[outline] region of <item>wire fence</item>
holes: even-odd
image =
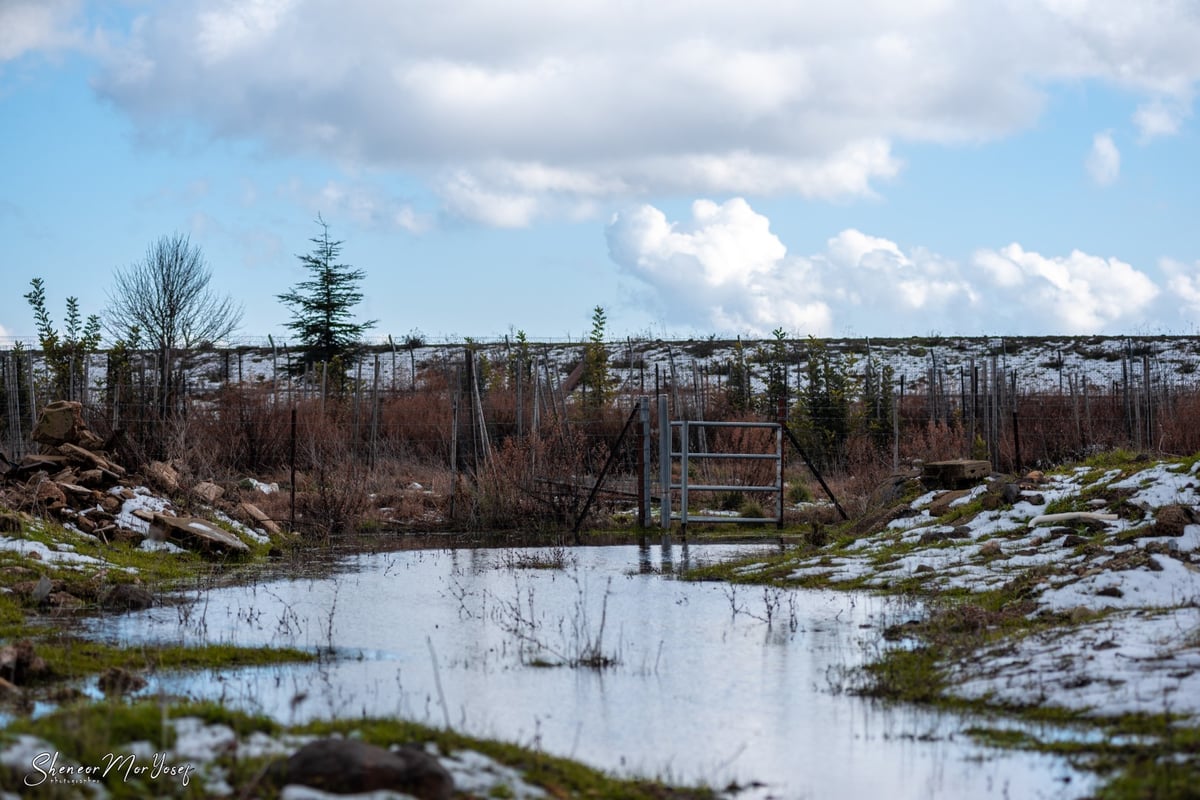
[[[879,475],[912,461],[977,456],[1006,471],[1056,464],[1115,447],[1179,453],[1200,452],[1200,389],[1191,370],[1131,346],[1120,352],[1101,381],[1081,370],[1061,370],[1057,387],[994,354],[947,364],[934,353],[917,369],[911,361],[860,361],[844,404],[826,415],[806,405],[803,360],[782,364],[782,386],[768,386],[769,361],[750,362],[750,381],[735,380],[742,365],[723,352],[692,356],[668,344],[608,345],[603,385],[582,376],[582,346],[431,346],[366,350],[344,365],[304,364],[289,350],[242,347],[182,353],[143,351],[98,353],[56,377],[37,350],[0,350],[0,448],[14,463],[38,448],[30,437],[41,407],[55,399],[80,401],[88,424],[125,463],[173,460],[193,474],[234,480],[241,476],[300,476],[318,492],[340,483],[407,484],[413,475],[434,475],[451,503],[450,517],[488,524],[520,524],[533,518],[571,523],[603,464],[613,464],[604,492],[613,503],[628,502],[637,485],[641,447],[635,436],[620,436],[631,409],[643,397],[666,396],[672,420],[788,419],[830,472]],[[688,448],[743,448],[754,443],[709,439],[700,427]],[[761,482],[761,475],[712,476],[710,482]],[[883,392],[878,382],[884,366],[893,376]]]

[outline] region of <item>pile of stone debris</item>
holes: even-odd
[[[141,467],[140,475],[116,462],[104,440],[90,430],[83,419],[81,403],[60,400],[43,408],[31,437],[43,451],[13,462],[0,454],[5,469],[0,487],[0,533],[20,531],[20,516],[4,508],[53,519],[107,542],[126,541],[138,544],[146,538],[168,541],[181,547],[216,556],[248,551],[248,546],[238,537],[207,520],[180,514],[170,498],[185,496],[216,509],[225,491],[212,482],[203,481],[184,487],[176,470],[166,463],[154,461]],[[251,502],[224,503],[231,517],[275,537],[284,533],[277,523]],[[152,484],[159,494],[157,503],[134,502],[148,491],[145,484]],[[146,524],[121,524],[132,517]]]

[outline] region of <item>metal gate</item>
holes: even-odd
[[[773,523],[782,529],[784,492],[783,473],[783,427],[780,423],[758,422],[719,422],[699,420],[669,420],[665,398],[660,398],[659,408],[660,454],[660,469],[659,484],[661,528],[669,530],[672,520],[679,520],[683,536],[689,522],[720,523]],[[763,485],[694,483],[689,474],[689,462],[697,460],[768,460],[774,462],[774,483]],[[754,492],[774,494],[774,516],[747,517],[689,513],[689,492],[709,492],[720,491]],[[692,430],[706,428],[760,428],[773,430],[774,452],[758,453],[711,452],[706,449],[692,450],[690,443]],[[672,491],[679,491],[679,513],[672,512]],[[674,432],[678,432],[679,449],[673,449]],[[679,463],[679,481],[674,480],[674,466]]]

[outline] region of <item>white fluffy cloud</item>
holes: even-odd
[[[826,330],[831,322],[829,306],[800,290],[811,282],[807,263],[787,258],[785,245],[769,230],[769,220],[755,211],[739,197],[720,205],[703,199],[693,203],[691,222],[671,224],[660,210],[646,204],[614,217],[607,230],[611,257],[628,272],[648,284],[672,321],[681,324],[712,325],[719,329],[765,333],[775,328]]]
[[[80,4],[76,0],[0,0],[0,63],[14,59],[33,51],[58,49],[78,42],[78,36],[70,30],[70,25]]]
[[[763,335],[779,326],[798,334],[911,335],[913,331],[939,330],[946,333],[1008,333],[1031,330],[1069,334],[1101,333],[1146,320],[1160,291],[1152,280],[1129,264],[1076,251],[1065,257],[1045,257],[1016,245],[976,253],[967,269],[922,248],[905,249],[894,242],[849,228],[828,240],[823,251],[807,256],[789,255],[765,216],[755,212],[745,200],[737,198],[722,204],[698,200],[688,221],[670,222],[660,210],[646,204],[614,216],[607,230],[610,255],[623,271],[650,287],[656,313],[677,326]],[[1199,275],[1188,284],[1200,309]]]
[[[1121,158],[1120,152],[1112,138],[1111,132],[1104,132],[1094,135],[1092,147],[1085,162],[1086,169],[1093,181],[1100,186],[1107,186],[1114,182],[1119,175]]]
[[[646,7],[588,0],[432,3],[385,0],[177,0],[140,6],[143,16],[126,32],[114,35],[97,89],[148,124],[188,117],[221,136],[262,140],[286,152],[319,152],[357,165],[427,172],[452,213],[503,226],[526,225],[547,214],[578,214],[602,201],[667,192],[720,195],[786,193],[825,199],[869,195],[902,168],[892,149],[894,141],[976,141],[1002,136],[1031,124],[1040,112],[1046,86],[1056,81],[1099,81],[1125,88],[1144,99],[1136,120],[1144,136],[1168,134],[1190,110],[1192,88],[1200,76],[1200,8],[1190,0],[1158,0],[1151,15],[1125,0],[919,0],[907,3],[873,0],[794,7],[769,0],[662,2]]]
[[[1115,330],[1119,323],[1142,320],[1161,290],[1148,275],[1115,258],[1106,259],[1076,251],[1065,257],[1046,257],[1034,252],[1028,252],[1015,242],[999,250],[983,250],[975,253],[974,262],[994,278],[994,286],[1005,292],[994,299],[1005,321],[1013,320],[1019,323],[1016,328],[1075,334],[1094,333]]]
[[[1167,276],[1167,286],[1173,297],[1179,301],[1185,316],[1200,315],[1200,261],[1190,267],[1172,259],[1163,259],[1161,263],[1162,269]]]
[[[1139,106],[1135,112],[1133,119],[1143,143],[1158,137],[1174,135],[1179,132],[1184,120],[1191,115],[1191,92],[1182,92],[1180,96],[1168,101],[1159,97]]]

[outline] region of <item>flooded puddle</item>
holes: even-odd
[[[352,556],[330,577],[281,580],[205,592],[192,604],[97,620],[92,630],[99,637],[126,645],[174,641],[310,647],[334,653],[317,664],[158,676],[157,688],[269,714],[287,724],[320,717],[396,716],[542,748],[616,773],[711,785],[763,783],[739,797],[1063,798],[1088,794],[1094,780],[1059,759],[976,746],[962,731],[979,720],[866,700],[843,692],[845,672],[879,651],[883,627],[914,615],[894,600],[839,592],[792,591],[677,581],[670,576],[687,560],[728,558],[740,548],[718,545],[663,548],[609,547],[566,550],[428,550]]]

